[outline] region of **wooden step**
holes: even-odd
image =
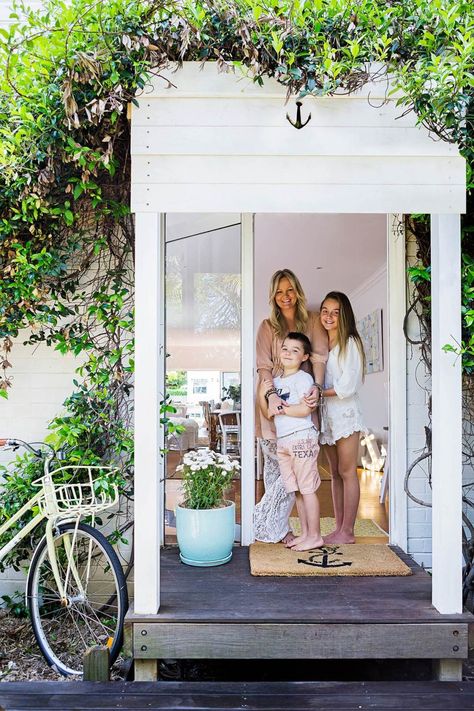
[[[44,711],[54,709],[65,711],[148,710],[177,711],[289,711],[331,710],[346,711],[376,709],[394,709],[408,711],[412,709],[437,710],[474,709],[474,682],[391,681],[385,682],[161,682],[154,683],[142,682],[13,682],[0,684],[0,707],[6,711]]]

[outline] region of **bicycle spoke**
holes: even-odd
[[[84,650],[97,643],[107,643],[111,649],[111,654],[117,655],[121,639],[126,593],[125,583],[118,560],[112,566],[110,556],[114,555],[104,538],[83,524],[77,529],[77,538],[73,540],[74,524],[63,527],[68,531],[55,537],[55,550],[60,578],[65,589],[65,601],[61,600],[58,592],[48,551],[44,550],[37,566],[34,583],[34,590],[29,592],[29,603],[35,634],[46,656],[63,673],[74,673],[82,668]],[[119,585],[117,575],[121,576]]]
[[[69,617],[70,617],[82,641],[84,649],[86,649],[87,645],[82,634],[76,619],[75,615],[73,615],[71,610],[68,608]]]
[[[92,618],[88,617],[83,610],[76,610],[76,611],[84,622],[84,623],[88,628],[91,634],[95,641],[99,641],[99,638],[104,636],[105,632],[109,637],[109,631],[99,621],[100,629],[97,629],[97,625],[91,626],[90,622],[93,622],[95,624],[96,621]]]
[[[94,616],[87,616],[83,609],[78,612],[86,619],[90,620],[97,625],[100,625],[101,628],[108,633],[113,632],[113,626],[107,626],[105,622],[103,621],[96,615],[94,610],[89,607],[88,609],[94,612]]]

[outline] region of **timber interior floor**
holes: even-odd
[[[388,532],[388,497],[383,505],[379,501],[382,472],[374,472],[358,469],[358,475],[361,493],[358,514],[358,518],[371,519],[380,526],[383,530]],[[333,512],[330,477],[325,468],[320,466],[321,485],[318,491],[322,517],[333,517]],[[166,480],[167,494],[166,508],[175,506],[176,501],[176,491],[180,484],[180,480],[171,478]],[[240,524],[240,480],[233,481],[232,493],[229,497],[236,502],[236,521]],[[175,528],[171,528],[167,526],[165,531],[166,537],[166,544],[176,544]],[[263,480],[256,480],[256,500],[258,503],[264,492]],[[356,542],[371,542],[371,539],[360,539]],[[296,508],[293,509],[292,516],[297,516]]]
[[[321,710],[365,711],[376,709],[403,709],[407,711],[414,709],[449,711],[474,708],[474,682],[449,682],[420,681],[416,682],[258,682],[250,683],[206,682],[169,682],[165,683],[125,682],[106,683],[92,682],[73,683],[51,682],[8,682],[0,685],[0,707],[6,711],[42,711],[48,709],[59,709],[63,711],[109,711],[113,709],[134,710],[154,709],[164,711],[176,711],[183,709],[190,711],[300,711]]]

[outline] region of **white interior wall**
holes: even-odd
[[[388,353],[387,271],[386,264],[384,264],[364,282],[352,292],[348,293],[357,319],[362,317],[377,309],[382,309],[383,349],[383,370],[367,374],[360,392],[361,407],[364,414],[365,423],[369,430],[375,434],[377,441],[387,442],[387,431],[382,430],[384,426],[388,426],[388,376],[389,372]]]

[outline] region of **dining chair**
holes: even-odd
[[[235,451],[240,455],[241,430],[240,419],[240,412],[229,411],[227,412],[223,412],[218,414],[221,446],[221,453],[226,454]]]

